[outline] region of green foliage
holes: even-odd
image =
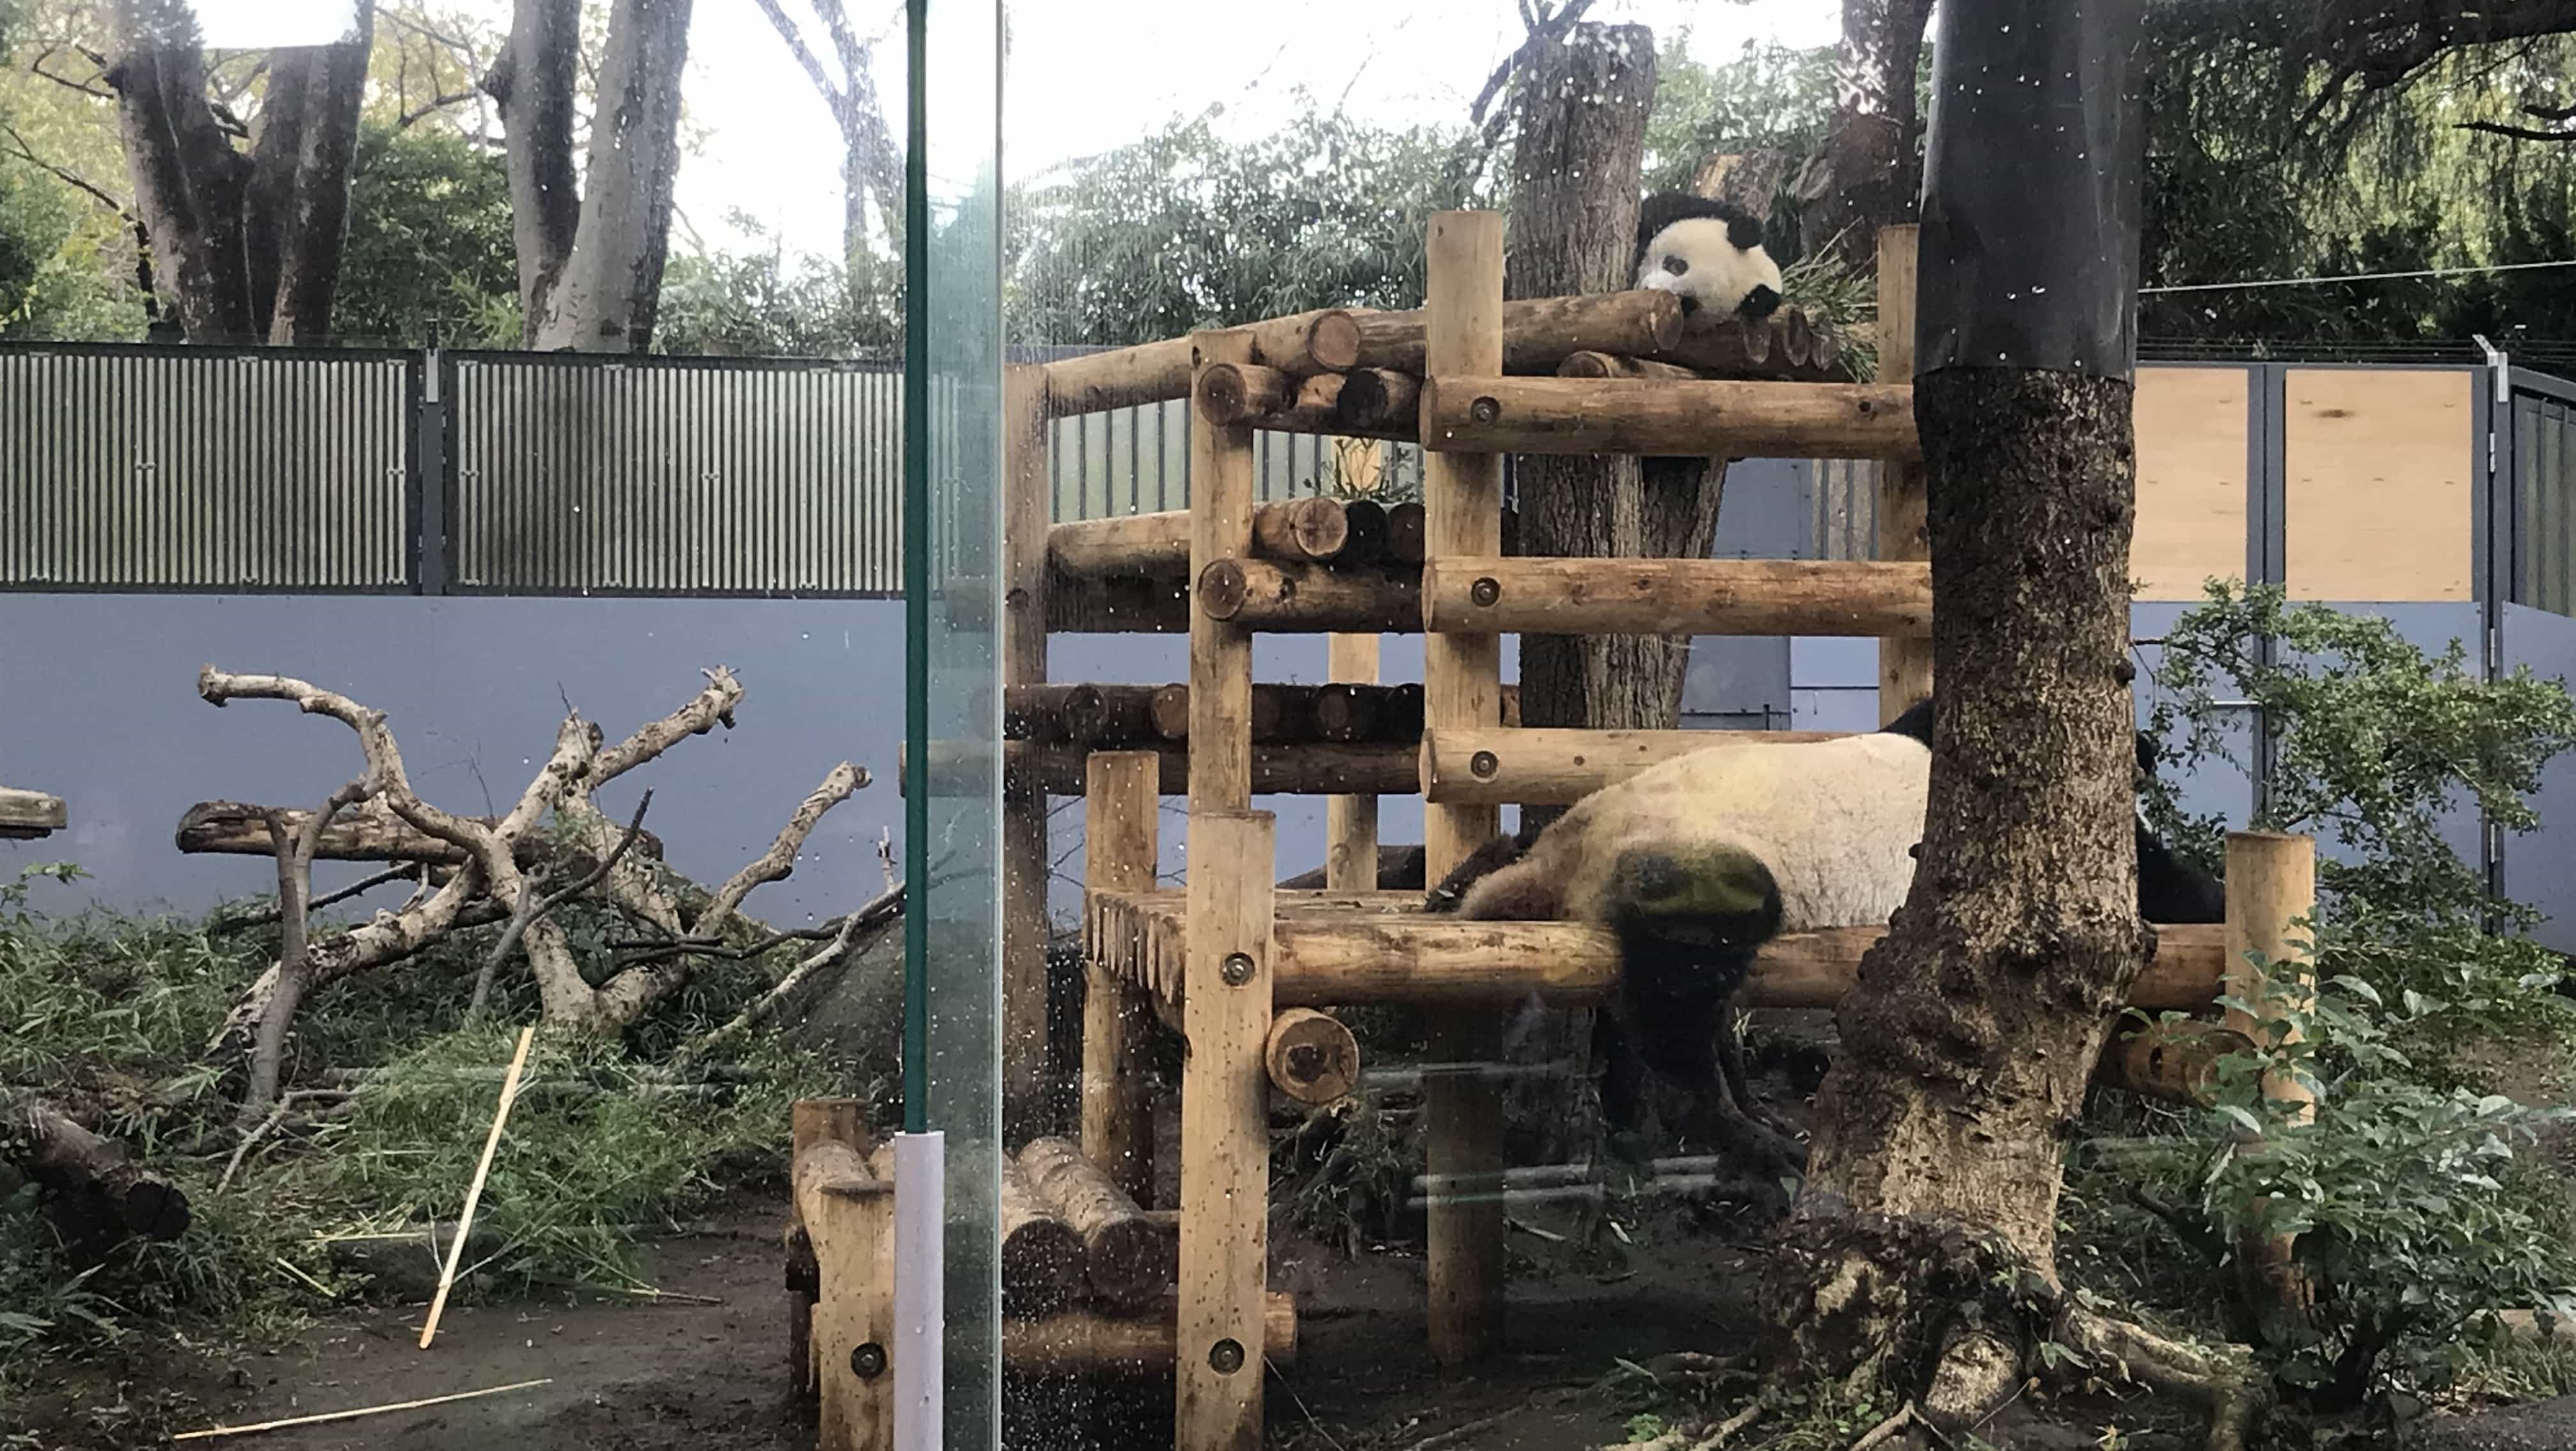
[[[754,220],[737,213],[733,223],[766,244],[746,253],[674,257],[666,270],[654,338],[654,351],[676,355],[711,354],[844,358],[901,356],[904,301],[901,262],[862,252],[844,267],[813,257],[793,257]]]
[[[148,1320],[247,1335],[370,1292],[365,1268],[333,1250],[334,1239],[453,1218],[476,1161],[517,1024],[534,1016],[526,973],[504,973],[493,1026],[468,1026],[462,1009],[491,930],[338,985],[308,1003],[291,1044],[285,1085],[306,1095],[294,1114],[241,1152],[226,1088],[199,1059],[232,1000],[272,959],[275,929],[228,929],[226,913],[200,921],[90,913],[51,919],[30,906],[31,890],[80,876],[69,866],[37,866],[0,883],[0,1083],[32,1086],[78,1110],[189,1194],[195,1223],[173,1243],[124,1245],[106,1264],[82,1271],[68,1262],[29,1190],[0,1182],[0,1377],[33,1354],[111,1344]],[[784,1164],[788,1101],[826,1086],[818,1060],[777,1047],[750,1047],[714,1082],[668,1083],[657,1066],[675,1043],[730,1017],[775,978],[792,945],[767,959],[715,964],[619,1042],[541,1036],[481,1204],[469,1296],[545,1283],[633,1288],[629,1248],[638,1229],[686,1212],[725,1186],[776,1180]],[[567,933],[584,961],[605,961],[606,919],[579,901],[565,906]],[[381,1070],[354,1093],[321,1068]]]
[[[508,180],[502,159],[451,128],[434,124],[403,128],[371,121],[363,126],[352,188],[350,222],[332,330],[341,338],[404,346],[422,346],[433,329],[448,346],[511,347],[518,342],[517,273]]]
[[[1702,160],[1712,153],[1775,150],[1796,158],[1812,153],[1820,143],[1832,116],[1835,55],[1833,48],[1799,49],[1748,40],[1734,58],[1711,65],[1689,55],[1690,30],[1683,28],[1667,36],[1659,48],[1655,105],[1646,130],[1645,190],[1687,190]]]
[[[0,339],[51,339],[122,338],[140,335],[143,326],[139,299],[108,273],[117,251],[130,243],[109,218],[84,197],[21,162],[0,157]]]
[[[2440,1006],[2414,992],[2392,1006],[2360,977],[2337,974],[2306,1000],[2286,983],[2263,995],[2273,1014],[2260,1025],[2257,1051],[2223,1059],[2216,1104],[2195,1127],[2212,1156],[2201,1178],[2201,1212],[2230,1243],[2252,1236],[2296,1236],[2295,1255],[2316,1289],[2309,1321],[2273,1344],[2277,1375],[2335,1405],[2353,1405],[2391,1374],[2417,1387],[2450,1385],[2468,1366],[2470,1354],[2505,1340],[2502,1310],[2529,1308],[2576,1322],[2576,1260],[2568,1249],[2564,1193],[2549,1195],[2516,1154],[2568,1111],[2525,1108],[2503,1095],[2425,1084],[2396,1043],[2402,1032]],[[2271,1099],[2265,1084],[2306,1084],[2317,1099],[2312,1120],[2295,1099]],[[2332,960],[2334,931],[2318,932],[2320,960]]]
[[[2450,1384],[2497,1348],[2500,1310],[2576,1311],[2576,1258],[2568,1250],[2567,1193],[2545,1163],[2517,1153],[2564,1113],[2525,1108],[2482,1083],[2474,1055],[2512,1033],[2562,1044],[2574,1028],[2555,956],[2516,935],[2535,914],[2497,894],[2442,838],[2444,812],[2465,802],[2512,830],[2538,824],[2528,801],[2547,762],[2576,743],[2576,709],[2562,684],[2518,672],[2492,681],[2470,666],[2459,643],[2428,654],[2377,617],[2285,602],[2280,588],[2211,583],[2206,600],[2168,630],[2149,726],[2163,764],[2238,759],[2222,701],[2252,701],[2271,771],[2254,826],[2319,836],[2320,905],[2309,945],[2320,983],[2311,995],[2285,974],[2260,1004],[2227,999],[2234,1008],[2274,1010],[2253,1050],[2222,1059],[2215,1106],[2181,1115],[2166,1150],[2078,1170],[2068,1204],[2086,1239],[2116,1243],[2121,1216],[2108,1208],[2119,1180],[2151,1204],[2203,1248],[2290,1233],[2317,1295],[2309,1323],[2268,1341],[2276,1373],[2324,1408],[2346,1407],[2395,1383],[2421,1390]],[[2149,818],[2171,839],[2216,863],[2218,821],[2185,818],[2164,771],[2144,787]],[[2267,1096],[2266,1085],[2304,1084],[2316,1106]]]
[[[1220,138],[1209,117],[1173,123],[1151,137],[1070,166],[1019,189],[1009,210],[1018,224],[1007,239],[1008,306],[1013,341],[1125,345],[1328,306],[1417,306],[1422,295],[1424,227],[1436,210],[1500,204],[1495,170],[1462,132],[1431,128],[1381,129],[1318,106],[1277,134],[1242,144]]]

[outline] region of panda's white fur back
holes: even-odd
[[[1739,248],[1730,237],[1730,224],[1720,217],[1686,217],[1663,228],[1641,249],[1635,285],[1640,289],[1670,291],[1692,299],[1711,316],[1724,317],[1734,314],[1756,287],[1768,287],[1775,296],[1782,288],[1781,270],[1763,247]],[[1676,274],[1666,267],[1668,257],[1684,263],[1684,270]]]
[[[1771,870],[1782,899],[1781,931],[1884,924],[1910,889],[1926,805],[1930,752],[1906,734],[1875,732],[1815,742],[1719,745],[1667,760],[1585,798],[1541,836],[1521,860],[1475,884],[1460,904],[1460,916],[1475,918],[1595,920],[1620,851],[1630,845],[1687,850],[1692,843],[1729,843],[1751,852]]]

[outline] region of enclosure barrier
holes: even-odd
[[[1843,377],[1833,332],[1794,308],[1759,323],[1682,316],[1672,296],[1650,292],[1504,302],[1499,216],[1448,212],[1429,223],[1428,306],[1415,312],[1325,311],[1019,370],[1006,385],[1009,507],[1003,572],[1005,851],[1005,1122],[1036,1191],[1005,1184],[1004,1301],[1007,1370],[1172,1368],[1181,1451],[1253,1447],[1262,1437],[1262,1354],[1294,1335],[1294,1308],[1265,1289],[1270,1095],[1327,1103],[1363,1079],[1359,1044],[1325,1009],[1378,1002],[1429,1005],[1442,1062],[1497,1058],[1499,1013],[1533,993],[1556,1004],[1598,1003],[1616,984],[1616,940],[1589,925],[1426,916],[1419,893],[1378,891],[1377,797],[1418,792],[1426,799],[1425,881],[1435,881],[1495,833],[1501,804],[1564,805],[1676,754],[1820,733],[1529,729],[1498,672],[1502,633],[1831,634],[1881,638],[1883,718],[1928,695],[1931,598],[1911,383],[1913,228],[1882,234],[1879,382]],[[1499,468],[1504,451],[1743,457],[1772,452],[1885,460],[1879,559],[1863,562],[1531,558],[1515,554]],[[1047,423],[1075,412],[1191,397],[1193,506],[1182,512],[1044,526]],[[1078,1214],[1036,1174],[1036,1154],[1123,1216],[1146,1215],[1154,1171],[1144,1047],[1160,1029],[1185,1036],[1172,1297],[1141,1314],[1136,1297],[1105,1305]],[[1085,968],[1077,1150],[1054,1139],[1044,1088],[1046,798],[1086,797]],[[1502,1308],[1503,1195],[1427,1195],[1429,1343],[1443,1363],[1462,1364],[1491,1347]],[[1253,430],[1420,440],[1427,450],[1419,504],[1350,497],[1255,504]],[[1503,1182],[1500,1090],[1488,1075],[1423,1074],[1430,1184]],[[1884,926],[1862,924],[1775,939],[1759,955],[1741,996],[1747,1006],[1831,1008]],[[1188,681],[1150,688],[1047,681],[1049,631],[1189,632]],[[2144,1093],[2191,1101],[2239,1032],[2191,1020],[2138,1035],[2103,1056],[2103,1076]],[[2232,927],[2167,926],[2129,1001],[2148,1012],[2212,1007]],[[1250,803],[1270,792],[1331,797],[1322,890],[1279,887],[1271,816]],[[1251,642],[1264,632],[1326,633],[1332,678],[1320,687],[1256,684]],[[1158,796],[1187,796],[1192,870],[1182,891],[1156,887]],[[1426,667],[1419,687],[1378,682],[1378,637],[1422,632]],[[968,790],[991,778],[989,748],[934,747],[930,779]],[[826,1381],[841,1374],[815,1310],[811,1358]]]

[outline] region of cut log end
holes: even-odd
[[[1328,1104],[1348,1095],[1357,1084],[1361,1059],[1354,1034],[1336,1018],[1312,1009],[1300,1008],[1281,1013],[1274,1021],[1265,1045],[1264,1060],[1271,1083],[1294,1100],[1310,1104]]]

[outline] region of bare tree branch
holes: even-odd
[[[133,220],[131,214],[123,203],[102,189],[68,170],[39,158],[20,132],[5,122],[0,122],[0,133],[6,133],[17,157],[88,195],[100,204],[126,220]]]
[[[591,889],[607,876],[627,854],[641,834],[643,820],[652,798],[651,789],[645,790],[628,825],[614,848],[593,869],[571,884],[539,898],[531,887],[523,892],[508,924],[486,956],[475,981],[467,1016],[474,1021],[482,1020],[496,972],[531,926],[566,901]]]
[[[2456,129],[2530,141],[2563,143],[2576,142],[2576,128],[2560,129],[2546,129],[2489,121],[2468,121],[2456,123]]]
[[[781,1005],[809,986],[816,985],[852,961],[902,915],[905,893],[899,884],[857,910],[845,915],[826,947],[804,959],[729,1022],[682,1046],[671,1058],[675,1065],[692,1063],[772,1018]]]

